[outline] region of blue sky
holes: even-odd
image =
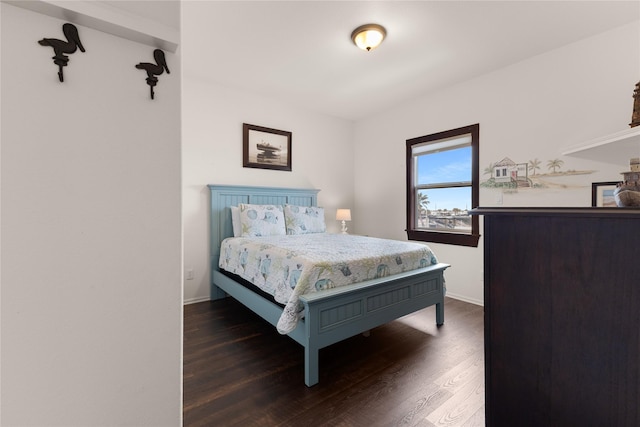
[[[471,157],[472,155],[471,146],[456,149],[443,151],[418,158],[418,184],[424,184],[450,182],[471,181]],[[430,201],[428,208],[433,210],[438,209],[451,209],[455,208],[464,209],[471,209],[471,187],[461,188],[429,190],[427,193]]]

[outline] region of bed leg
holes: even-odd
[[[214,284],[211,285],[211,290],[210,299],[212,300],[216,300],[226,298],[227,294],[217,286]]]
[[[444,324],[444,303],[442,302],[436,304],[436,324],[439,326]]]
[[[309,387],[313,386],[319,382],[319,353],[318,349],[312,348],[311,349],[308,344],[305,347],[305,384]]]

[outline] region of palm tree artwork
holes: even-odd
[[[490,179],[494,177],[493,173],[494,174],[495,163],[490,163],[488,167],[485,168],[483,172],[485,175],[488,174],[490,175]]]
[[[556,174],[556,169],[560,169],[564,163],[565,162],[559,159],[555,159],[553,160],[549,160],[547,163],[547,165],[548,169],[552,169],[554,174],[555,172]]]
[[[536,174],[536,170],[539,170],[540,168],[541,161],[539,159],[535,158],[535,159],[529,161],[528,168],[531,172],[532,170],[534,177]]]

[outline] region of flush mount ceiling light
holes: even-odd
[[[366,24],[357,28],[352,32],[351,37],[354,43],[360,48],[364,50],[369,51],[380,45],[386,35],[386,30],[381,25],[375,24]]]

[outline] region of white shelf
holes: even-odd
[[[630,158],[635,157],[640,157],[640,125],[636,127],[585,142],[565,149],[561,154],[614,164],[623,168],[628,167]]]
[[[180,37],[179,30],[139,16],[134,16],[121,9],[111,6],[105,2],[95,1],[42,0],[38,1],[9,0],[1,0],[9,4],[70,22],[140,43],[159,48],[175,53],[179,43]]]

